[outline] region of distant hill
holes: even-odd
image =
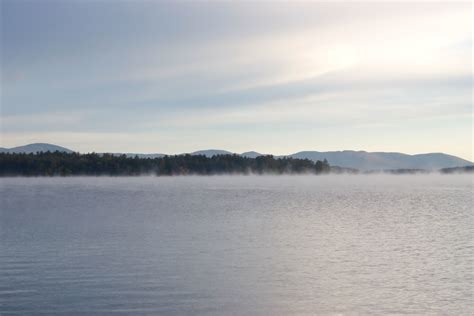
[[[470,165],[472,162],[450,155],[441,153],[434,153],[411,155],[399,153],[383,152],[347,151],[332,151],[328,152],[304,151],[289,155],[290,157],[302,159],[309,159],[313,161],[327,159],[331,165],[347,168],[353,168],[361,170],[375,170],[398,169],[426,169],[431,170],[435,169],[456,167]]]
[[[255,158],[263,155],[263,154],[253,151],[248,151],[250,152],[245,152],[241,154],[239,154],[243,157],[251,158]]]
[[[259,153],[254,151],[245,152],[241,154],[235,153],[229,151],[223,150],[214,149],[211,149],[207,150],[202,150],[190,153],[192,154],[190,155],[203,155],[207,157],[211,157],[217,155],[231,155],[236,154],[242,156],[242,157],[253,158],[264,155],[264,154]]]
[[[140,153],[109,153],[115,156],[118,156],[125,155],[130,158],[135,158],[133,157],[137,156],[140,158],[149,158],[151,159],[156,158],[160,158],[165,156],[165,154],[157,153],[146,154]]]
[[[48,151],[53,152],[57,151],[69,153],[72,153],[73,151],[67,148],[51,144],[45,143],[32,143],[34,144],[29,144],[24,146],[20,146],[11,148],[0,148],[0,152],[15,153],[25,153],[30,154],[28,153],[46,152]]]
[[[412,155],[394,152],[372,152],[344,150],[346,151],[330,151],[326,152],[310,151],[304,151],[284,156],[276,156],[276,158],[281,157],[290,157],[300,159],[308,159],[314,161],[327,159],[330,165],[340,167],[340,170],[351,170],[356,169],[364,171],[368,171],[406,169],[415,169],[436,170],[446,168],[452,168],[468,166],[472,165],[473,163],[455,156],[442,153],[432,153]],[[42,143],[37,143],[11,148],[0,148],[0,152],[21,153],[31,153],[51,151],[72,152],[72,150],[57,145]],[[235,154],[229,151],[216,149],[210,149],[192,152],[191,155],[203,155],[207,157],[211,157],[217,155],[224,155]],[[140,153],[114,153],[114,155],[120,155],[124,154],[128,157],[153,158],[160,158],[167,154],[157,153],[144,154]],[[253,151],[241,153],[241,157],[255,158],[264,154]]]
[[[191,155],[203,155],[207,157],[211,157],[217,155],[231,155],[234,153],[224,150],[210,149],[208,150],[203,150],[192,152]]]
[[[156,158],[160,158],[165,156],[165,154],[157,153],[148,154],[132,153],[126,153],[127,157],[133,157],[138,156],[140,158],[149,158],[151,159]]]

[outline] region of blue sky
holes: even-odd
[[[149,152],[179,153],[210,148],[216,148],[239,152],[254,150],[266,153],[285,154],[303,150],[341,150],[396,151],[409,153],[444,152],[473,160],[472,45],[472,7],[471,3],[353,2],[228,2],[78,1],[1,1],[1,147],[10,147],[33,142],[50,142],[80,151]]]

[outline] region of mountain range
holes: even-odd
[[[325,152],[311,151],[303,151],[288,155],[276,156],[277,157],[290,157],[300,159],[307,159],[315,161],[320,160],[327,159],[330,165],[346,168],[352,168],[362,170],[414,169],[425,169],[430,170],[435,169],[460,167],[472,165],[472,162],[458,157],[442,153],[432,153],[411,155],[394,152],[372,152],[345,150],[343,151],[329,151]],[[0,152],[17,153],[34,153],[42,151],[58,151],[70,153],[74,151],[64,147],[51,144],[43,143],[37,143],[11,148],[0,148]],[[209,157],[216,155],[235,154],[229,151],[214,149],[191,152],[192,155],[203,155]],[[164,154],[158,153],[154,154],[124,153],[130,157],[138,156],[141,158],[154,158],[166,156]],[[245,157],[255,158],[263,154],[253,151],[238,154]],[[113,153],[119,155],[123,153]]]
[[[0,153],[27,153],[27,154],[31,153],[44,152],[48,151],[52,152],[57,151],[71,153],[74,151],[67,148],[56,145],[45,143],[32,143],[34,144],[29,144],[27,145],[10,148],[6,148],[0,147]]]

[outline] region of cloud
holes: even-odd
[[[197,129],[205,130],[211,148],[225,142],[221,137],[247,137],[249,128],[266,136],[286,134],[301,138],[303,134],[292,134],[297,129],[312,135],[322,127],[333,134],[359,127],[370,128],[370,133],[385,133],[384,128],[405,125],[414,136],[429,129],[427,121],[440,121],[457,136],[452,123],[473,113],[468,104],[472,104],[472,11],[469,3],[320,3],[235,3],[215,4],[197,3],[160,4],[140,2],[122,2],[112,8],[104,3],[45,4],[40,8],[35,6],[35,15],[25,16],[26,11],[8,9],[16,3],[9,2],[2,43],[6,47],[2,62],[2,132],[8,142],[44,137],[62,140],[69,132],[75,143],[85,148],[91,143],[108,147],[115,137],[130,141],[125,147],[139,146],[124,135],[140,135],[149,140],[140,144],[145,148],[155,143],[145,133],[170,137],[174,143],[163,143],[166,148],[187,149],[198,145]],[[463,125],[465,136],[461,138],[467,148],[472,146],[471,129]],[[256,147],[265,146],[266,140],[262,137]],[[401,150],[407,145],[400,139]],[[235,140],[236,147],[243,147]]]

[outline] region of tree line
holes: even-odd
[[[239,155],[217,155],[210,157],[202,155],[192,155],[188,154],[151,158],[129,157],[125,155],[88,153],[88,154],[57,152],[39,152],[34,154],[16,153],[0,153],[0,176],[54,176],[87,175],[131,176],[148,174],[155,175],[208,175],[231,174],[318,174],[330,172],[330,166],[327,160],[313,162],[307,159],[296,159],[288,157],[276,158],[271,155],[261,156],[254,158],[243,157]]]

